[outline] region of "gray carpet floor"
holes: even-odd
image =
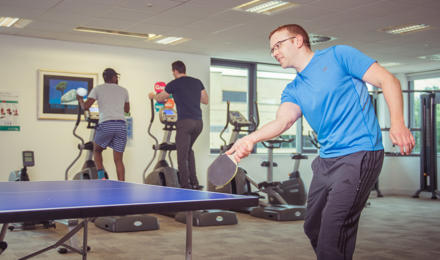
[[[440,201],[427,198],[416,199],[405,197],[387,196],[383,198],[373,198],[369,200],[370,204],[363,212],[360,223],[354,259],[390,259],[408,260],[421,259],[440,259]],[[193,227],[193,259],[244,259],[315,259],[314,253],[303,231],[303,221],[289,222],[275,222],[268,220],[258,219],[239,212],[238,217],[239,221],[238,225],[214,227]],[[158,217],[160,224],[160,230],[129,233],[112,233],[101,230],[93,224],[89,224],[89,245],[92,249],[88,255],[88,259],[184,259],[185,245],[185,225],[175,221],[171,218],[160,215],[153,215]],[[0,257],[1,260],[17,259],[51,244],[68,230],[58,223],[56,229],[41,229],[30,231],[15,231],[7,233],[6,237],[9,247]],[[80,255],[72,253],[60,256],[54,249],[32,259],[81,259]]]

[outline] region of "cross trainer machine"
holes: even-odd
[[[295,159],[294,170],[290,175],[290,179],[283,182],[273,182],[272,178],[273,174],[273,166],[277,164],[273,162],[273,149],[276,145],[287,141],[275,140],[270,140],[265,143],[268,145],[268,154],[269,160],[261,165],[268,167],[268,176],[266,181],[261,183],[254,181],[242,167],[238,167],[236,176],[230,183],[219,189],[210,183],[208,183],[208,189],[212,191],[244,195],[255,195],[260,197],[260,206],[241,209],[237,210],[241,212],[249,213],[253,216],[282,221],[287,220],[299,220],[304,218],[306,195],[305,189],[299,173],[299,160],[308,158],[300,154],[293,154],[291,159]],[[237,140],[240,133],[248,133],[257,128],[259,124],[258,107],[256,103],[256,108],[257,120],[251,119],[251,121],[247,120],[239,111],[230,111],[230,103],[228,100],[227,105],[227,120],[224,128],[219,135],[225,144],[221,146],[221,152],[228,150]],[[234,127],[228,145],[223,135],[229,124]],[[263,202],[263,198],[258,192],[267,193],[268,198],[268,202]],[[251,190],[252,185],[259,190],[256,193]]]
[[[438,191],[437,176],[437,153],[436,144],[437,146],[436,137],[436,104],[440,104],[440,97],[437,93],[421,94],[421,140],[420,163],[420,187],[413,196],[414,198],[418,198],[421,192],[430,192],[432,195],[431,199],[437,199],[437,196],[440,196],[440,192]]]
[[[237,140],[240,134],[244,133],[247,134],[253,131],[258,127],[259,123],[258,112],[258,107],[257,110],[257,123],[252,117],[251,121],[247,120],[239,111],[230,111],[230,102],[228,99],[227,104],[226,119],[226,123],[219,136],[223,143],[220,148],[220,153],[223,153],[230,149]],[[214,185],[208,182],[208,189],[209,191],[242,195],[250,195],[259,196],[259,194],[255,192],[252,192],[251,183],[247,175],[247,171],[243,167],[238,166],[236,175],[228,184],[220,188],[218,188]],[[229,125],[234,127],[230,136],[229,143],[227,143],[223,136]],[[236,209],[236,211],[248,213],[250,212],[250,208],[246,208],[242,209]]]
[[[69,180],[70,170],[74,166],[81,156],[84,150],[87,150],[86,159],[82,166],[81,170],[74,175],[73,180],[93,179],[97,179],[97,168],[95,163],[93,159],[93,141],[95,134],[95,130],[97,125],[99,121],[99,113],[97,107],[91,107],[90,110],[83,111],[78,103],[78,110],[77,117],[74,128],[72,133],[80,142],[77,147],[79,151],[75,158],[67,168],[65,172],[65,180]],[[81,117],[82,113],[87,123],[87,129],[91,130],[90,132],[89,141],[85,142],[85,141],[81,136],[76,133],[77,129],[81,121]],[[108,178],[107,172],[106,177]]]
[[[152,147],[154,152],[152,158],[146,167],[143,172],[143,180],[145,184],[148,184],[164,186],[180,188],[179,175],[178,171],[173,167],[170,152],[176,150],[176,144],[171,142],[171,138],[172,132],[176,130],[177,116],[177,112],[171,108],[161,108],[159,111],[159,120],[164,126],[164,134],[162,142],[160,145],[158,140],[151,132],[151,128],[154,121],[155,115],[153,100],[151,100],[150,109],[151,107],[151,117],[148,129],[148,135],[155,141]],[[235,212],[222,210],[198,210],[193,212],[193,226],[209,226],[230,225],[237,224],[238,222]],[[182,223],[186,223],[186,212],[169,212],[162,214],[175,218],[175,220]],[[159,155],[158,160],[155,165],[152,172],[147,175],[148,170],[156,158],[157,151],[159,151]],[[166,162],[167,154],[170,163]]]
[[[147,132],[150,137],[154,140],[153,149],[153,157],[147,165],[143,172],[143,182],[146,184],[174,187],[180,188],[180,186],[178,170],[174,168],[171,156],[171,152],[176,150],[176,144],[171,142],[171,138],[172,132],[176,130],[177,112],[173,109],[164,108],[159,111],[159,120],[164,126],[164,134],[162,142],[160,144],[157,138],[151,133],[151,128],[155,118],[154,105],[151,99],[151,117]],[[148,173],[148,170],[155,160],[158,150],[159,152],[158,160],[153,168],[152,172]],[[167,154],[168,156],[168,162],[167,159]]]

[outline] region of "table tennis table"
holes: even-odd
[[[5,250],[7,246],[5,239],[8,223],[65,219],[82,219],[81,223],[54,244],[22,258],[26,259],[42,253],[48,250],[63,246],[70,247],[64,243],[83,228],[83,241],[81,249],[73,250],[82,255],[82,259],[87,259],[87,225],[91,218],[106,216],[115,216],[137,214],[186,211],[186,250],[185,255],[186,259],[192,259],[192,211],[208,209],[229,209],[240,208],[258,205],[258,197],[236,195],[158,186],[106,180],[71,180],[65,181],[15,182],[0,182],[0,223],[3,223],[0,235],[0,243]]]

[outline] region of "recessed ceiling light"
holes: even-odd
[[[404,25],[389,27],[378,30],[380,31],[392,34],[403,34],[407,33],[414,32],[422,31],[430,29],[431,27],[430,25],[422,24],[411,24],[407,25]]]
[[[137,38],[141,38],[149,40],[155,39],[159,37],[160,37],[160,35],[154,34],[148,34],[129,32],[121,31],[105,29],[94,28],[84,27],[77,27],[73,29],[76,31],[87,32],[96,33],[107,34],[121,36],[133,37]]]
[[[20,18],[12,17],[0,17],[0,27],[9,27],[13,26],[16,22],[18,22]]]
[[[233,10],[255,13],[270,15],[276,12],[290,8],[296,6],[298,6],[298,4],[293,3],[285,1],[275,0],[254,0],[240,5],[233,8]]]
[[[31,23],[32,21],[33,20],[25,19],[20,19],[12,26],[16,28],[20,28],[20,29],[25,27]]]
[[[440,61],[440,54],[433,54],[435,55],[421,56],[417,58],[428,60],[436,61]]]
[[[189,39],[181,37],[168,37],[155,41],[155,42],[159,44],[167,45],[167,44],[171,45],[175,45],[189,40]]]
[[[380,63],[381,66],[386,67],[390,67],[394,66],[401,65],[401,63],[395,62],[386,62],[384,63]]]

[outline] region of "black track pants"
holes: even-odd
[[[358,225],[360,216],[371,190],[375,183],[381,170],[384,156],[383,150],[378,151],[363,151],[340,157],[332,158],[322,158],[318,157],[312,162],[313,177],[309,191],[306,216],[304,226],[305,233],[309,238],[319,260],[347,260],[352,259],[355,248]]]

